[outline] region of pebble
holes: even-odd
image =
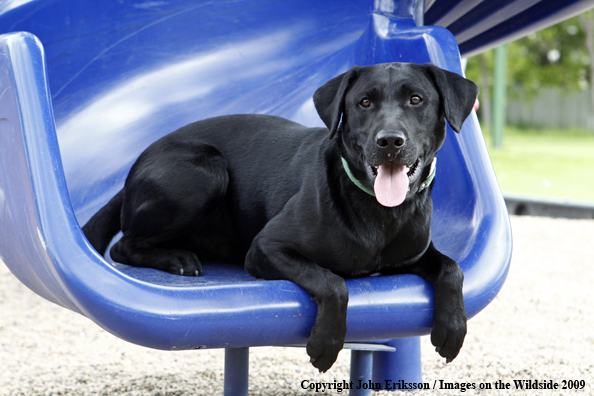
[[[476,389],[460,390],[412,391],[406,395],[488,395],[559,395],[594,394],[594,309],[592,303],[594,295],[594,221],[511,216],[515,250],[509,275],[501,292],[485,310],[469,321],[465,344],[459,356],[449,365],[436,354],[427,336],[422,338],[423,380],[432,386],[440,380],[453,384],[472,383]],[[172,352],[153,350],[127,343],[107,333],[86,318],[48,302],[37,296],[16,280],[4,265],[0,266],[0,396],[59,395],[149,395],[156,396],[223,395],[223,350],[180,351]],[[350,351],[342,351],[337,362],[327,373],[319,374],[309,363],[304,348],[251,348],[250,363],[250,396],[317,394],[301,388],[302,381],[320,382],[349,381]],[[585,390],[515,390],[514,380],[530,380],[562,382],[570,380],[585,381]],[[511,384],[511,391],[480,390],[488,384],[493,387],[498,382]],[[326,391],[326,395],[344,395],[348,392]],[[396,394],[382,391],[373,393],[378,396]]]

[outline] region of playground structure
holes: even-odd
[[[281,2],[264,4],[256,1],[214,2],[191,1],[120,3],[39,0],[4,2],[0,11],[0,71],[0,256],[17,278],[42,297],[85,316],[118,337],[140,345],[165,350],[226,348],[225,394],[247,394],[248,347],[255,346],[304,344],[315,316],[316,305],[307,293],[289,281],[264,281],[253,278],[242,269],[222,263],[206,263],[203,278],[182,277],[142,268],[132,268],[106,260],[90,247],[79,227],[120,189],[132,162],[152,141],[189,122],[218,115],[237,113],[262,113],[278,115],[309,126],[322,126],[310,98],[317,87],[352,66],[395,61],[430,63],[461,74],[459,48],[470,53],[566,17],[586,8],[587,1],[566,1],[562,7],[543,0],[536,17],[525,14],[534,1],[505,1],[517,22],[505,30],[493,6],[482,14],[469,7],[478,1],[375,1]],[[434,203],[433,238],[437,248],[459,262],[465,274],[464,295],[468,316],[472,317],[492,301],[505,280],[511,255],[511,236],[504,202],[497,186],[475,114],[470,115],[458,136],[450,128],[441,151],[433,196]],[[421,381],[419,336],[430,333],[432,321],[432,288],[418,277],[409,275],[348,279],[349,297],[347,342],[353,349],[351,378],[364,378]],[[454,29],[467,16],[488,24],[458,30],[459,39],[442,27],[422,26],[423,16],[427,23],[440,21]]]

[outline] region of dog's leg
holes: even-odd
[[[303,288],[312,295],[318,306],[317,315],[307,343],[306,350],[314,367],[318,368],[320,372],[325,372],[332,366],[343,346],[346,334],[346,316],[348,301],[348,292],[343,278],[305,258],[298,252],[290,248],[288,243],[276,239],[268,238],[261,233],[255,238],[247,255],[245,264],[246,268],[252,275],[269,280],[283,279],[292,281]]]
[[[179,275],[195,276],[199,276],[203,275],[202,266],[196,254],[187,250],[179,249],[167,249],[155,247],[156,237],[148,241],[141,238],[133,238],[125,236],[113,246],[110,252],[112,259],[118,262],[133,266],[152,268],[157,269]]]
[[[463,344],[467,329],[467,320],[462,291],[464,275],[458,263],[438,251],[431,242],[430,246],[420,260],[409,267],[402,268],[402,272],[415,273],[433,284],[435,290],[434,297],[434,321],[431,336],[431,342],[436,347],[436,351],[449,363],[457,356]]]
[[[123,237],[111,248],[111,256],[115,261],[133,266],[153,268],[181,275],[198,276],[202,275],[202,267],[198,257],[189,244],[191,240],[190,235],[197,235],[207,222],[213,215],[225,196],[228,183],[228,175],[225,160],[220,152],[210,145],[187,143],[157,147],[157,155],[149,153],[145,157],[141,156],[131,171],[125,185],[121,216]]]

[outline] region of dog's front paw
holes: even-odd
[[[203,274],[202,266],[196,254],[192,252],[181,250],[174,250],[176,251],[171,251],[167,258],[168,264],[167,262],[168,271],[176,275],[195,276],[202,276]]]
[[[446,362],[449,363],[456,358],[463,344],[465,336],[467,332],[467,318],[464,308],[453,314],[441,314],[436,311],[433,328],[431,334],[431,342],[436,347],[436,351],[443,357],[446,358]]]
[[[313,325],[306,347],[307,354],[310,356],[310,363],[322,373],[330,369],[336,360],[339,353],[343,347],[346,333],[346,325],[344,329],[324,330],[320,330],[320,326]]]

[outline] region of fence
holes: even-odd
[[[540,94],[530,102],[519,100],[509,101],[507,108],[507,123],[511,125],[566,128],[567,127],[582,127],[594,129],[594,125],[590,101],[590,94],[589,90],[585,90],[567,94],[557,89],[552,88],[542,89]]]

